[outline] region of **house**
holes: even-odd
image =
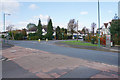
[[[97,32],[99,32],[99,29],[100,29],[100,35],[103,35],[110,34],[110,32],[109,28],[111,24],[111,22],[107,23],[103,23],[105,24],[102,26],[103,27],[98,29],[97,28]]]
[[[111,25],[112,21],[117,20],[119,20],[119,18],[116,13],[115,15],[111,22],[105,23],[104,24],[102,27],[97,29],[97,31],[98,33],[100,29],[100,35],[106,35],[106,34],[110,35],[110,29],[109,29]]]

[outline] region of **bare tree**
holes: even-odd
[[[83,27],[82,31],[85,35],[89,33],[89,29],[87,28],[85,27],[87,26]]]
[[[13,30],[14,25],[10,25],[6,27],[6,30],[11,31]]]
[[[94,30],[96,27],[96,23],[93,22],[91,25],[93,35],[94,37]]]
[[[77,29],[77,22],[75,22],[75,19],[71,19],[68,24],[68,31],[70,31],[73,36],[73,32],[74,34],[76,27]]]
[[[14,36],[12,30],[14,29],[14,25],[10,25],[8,26],[7,26],[6,30],[9,30],[7,31],[11,33],[12,40],[13,39],[14,41]]]

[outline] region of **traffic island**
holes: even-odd
[[[112,46],[112,48],[107,48],[104,46],[100,46],[99,48],[97,44],[93,44],[88,42],[78,41],[58,41],[60,42],[55,42],[56,45],[68,47],[77,48],[84,49],[95,50],[100,51],[111,52],[115,52],[119,53],[120,51],[120,50],[117,49],[119,48],[114,48],[114,50]]]

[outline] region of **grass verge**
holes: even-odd
[[[76,45],[89,46],[97,46],[95,47],[99,46],[96,44],[86,43],[82,41],[61,41],[60,43],[71,44],[72,45]]]

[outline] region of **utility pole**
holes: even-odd
[[[98,43],[98,47],[100,47],[100,7],[99,0],[98,1],[98,24],[99,34]]]

